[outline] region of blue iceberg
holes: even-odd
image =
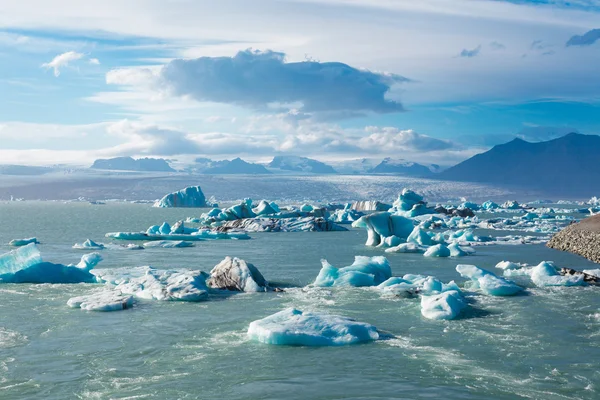
[[[450,290],[437,294],[421,296],[421,313],[426,318],[436,320],[452,320],[458,318],[467,305],[467,303],[461,292],[454,290]]]
[[[80,262],[76,265],[67,265],[44,262],[35,244],[32,243],[0,256],[0,282],[9,283],[92,283],[96,281],[94,276],[90,272],[102,259],[98,253],[87,254],[82,257]]]
[[[166,208],[179,207],[191,208],[208,207],[205,196],[199,186],[190,186],[179,191],[168,194],[154,204],[154,207]]]
[[[31,243],[37,244],[41,244],[40,243],[35,236],[30,238],[18,239],[14,239],[9,242],[9,245],[15,247],[19,247],[24,246]]]
[[[449,248],[443,244],[438,244],[436,245],[430,246],[424,254],[425,257],[449,257],[451,256],[451,252]]]
[[[385,239],[394,235],[404,243],[415,227],[412,220],[403,216],[395,215],[389,212],[376,212],[369,215],[364,216],[360,218],[351,225],[354,227],[367,229],[368,238],[366,244],[368,246],[383,246],[386,244]]]
[[[390,278],[392,274],[388,260],[382,256],[369,257],[363,256],[356,256],[353,264],[349,266],[341,268],[337,268],[328,263],[326,260],[322,260],[322,268],[313,285],[320,287],[345,286],[361,287],[378,285]]]
[[[196,245],[192,242],[186,241],[164,240],[160,240],[158,241],[152,241],[144,243],[143,246],[145,248],[182,248],[193,247]]]
[[[471,280],[473,289],[480,289],[484,293],[493,296],[511,296],[520,293],[523,289],[522,287],[506,279],[499,277],[492,273],[472,265],[457,265],[456,270],[463,277]]]
[[[367,323],[358,322],[348,318],[340,316],[317,313],[304,312],[293,308],[288,308],[265,318],[250,323],[248,330],[248,335],[250,339],[266,344],[277,345],[302,346],[339,346],[378,340],[380,336],[376,327]]]

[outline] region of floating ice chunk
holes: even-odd
[[[472,254],[472,252],[470,252],[460,247],[458,243],[455,242],[448,245],[448,249],[450,252],[450,257],[463,257]]]
[[[163,222],[163,224],[159,227],[159,231],[157,233],[165,235],[171,234],[171,227],[167,222]]]
[[[234,230],[228,231],[223,231],[204,229],[202,229],[192,234],[164,234],[140,232],[112,232],[105,235],[108,238],[119,240],[128,240],[132,241],[137,240],[151,241],[158,240],[173,240],[178,241],[182,240],[189,241],[215,240],[220,239],[235,239],[239,240],[250,239],[250,236],[246,232]]]
[[[186,241],[164,240],[156,241],[145,242],[143,245],[144,248],[180,248],[193,247],[196,245],[192,242]]]
[[[397,200],[393,203],[393,207],[397,210],[406,211],[410,211],[415,205],[423,202],[423,197],[419,195],[410,189],[404,188],[400,194]]]
[[[483,203],[482,202],[481,208],[484,210],[494,210],[499,208],[500,206],[496,203],[492,201],[487,201]]]
[[[596,277],[600,277],[600,269],[590,269],[586,270],[581,271],[586,274],[591,275]]]
[[[362,212],[356,211],[349,208],[344,208],[346,209],[341,209],[337,210],[330,216],[329,220],[336,223],[344,224],[348,224],[352,223],[357,220],[364,215]]]
[[[215,288],[235,291],[250,292],[263,292],[269,289],[268,283],[258,269],[252,264],[238,258],[227,257],[214,267],[210,273],[210,277],[207,282],[208,286]]]
[[[391,269],[388,261],[385,257],[379,256],[372,257],[360,256],[356,256],[353,264],[347,267],[337,268],[329,264],[326,260],[322,260],[322,268],[317,277],[314,283],[315,286],[323,287],[340,286],[351,286],[358,287],[378,285],[391,277]]]
[[[501,205],[501,208],[513,210],[517,209],[521,209],[521,207],[517,201],[507,201]]]
[[[278,208],[276,209],[268,202],[264,200],[263,200],[256,206],[258,207],[253,208],[253,212],[258,216],[261,216],[275,214],[278,212]]]
[[[0,282],[9,283],[88,283],[95,282],[95,277],[89,271],[103,258],[97,253],[92,253],[83,256],[77,265],[66,265],[43,262],[40,254],[36,246],[32,243],[0,256]]]
[[[421,297],[421,313],[426,318],[436,320],[449,320],[456,319],[468,304],[460,292],[453,290],[442,292],[442,293]]]
[[[208,289],[205,282],[206,275],[200,271],[180,270],[159,270],[148,267],[144,275],[137,277],[124,277],[120,283],[114,289],[141,299],[169,301],[181,301],[194,302],[203,301],[208,299]]]
[[[379,212],[384,211],[388,211],[392,206],[388,204],[382,203],[378,201],[359,201],[351,204],[351,209],[362,212],[369,211],[375,211]]]
[[[414,228],[414,224],[411,219],[398,215],[394,215],[389,212],[378,212],[364,216],[355,221],[352,225],[354,227],[367,229],[368,236],[366,244],[368,246],[378,246],[384,244],[384,239],[390,236],[396,236],[404,240],[411,234]]]
[[[25,269],[36,264],[42,263],[41,255],[37,247],[33,242],[4,254],[0,255],[0,275],[13,274],[18,271]]]
[[[251,339],[262,343],[276,345],[309,346],[332,346],[345,345],[378,340],[379,334],[376,327],[366,323],[358,322],[348,318],[340,316],[317,313],[303,312],[293,308],[288,308],[265,318],[250,323],[248,330],[248,335]]]
[[[425,257],[449,257],[451,256],[451,252],[449,248],[442,244],[436,244],[438,245],[430,246],[424,254]]]
[[[194,207],[207,207],[206,199],[200,187],[201,186],[191,186],[183,189],[182,190],[165,195],[162,199],[153,204],[154,207],[168,208],[175,207],[185,207],[189,208]]]
[[[550,286],[583,286],[587,284],[584,280],[584,275],[560,275],[556,268],[552,263],[544,261],[531,269],[531,279],[534,284],[539,287]]]
[[[227,229],[239,229],[250,232],[312,232],[335,231],[346,231],[347,229],[329,220],[318,217],[306,217],[302,218],[285,218],[281,219],[267,218],[252,218],[223,222],[217,229],[230,231]]]
[[[31,243],[37,244],[41,243],[35,237],[31,237],[31,238],[18,239],[14,239],[9,242],[9,245],[15,247],[19,247],[27,245]]]
[[[414,243],[404,243],[397,246],[386,249],[385,252],[394,253],[423,253],[426,251],[425,248],[421,247],[418,245]]]
[[[89,311],[117,311],[132,308],[133,306],[133,296],[129,295],[124,295],[117,291],[111,290],[106,290],[104,291],[82,296],[74,297],[68,300],[67,304],[73,308],[78,308]]]
[[[409,242],[415,243],[422,246],[429,246],[433,245],[431,237],[429,234],[418,226],[416,226],[408,237],[406,241]]]
[[[81,243],[77,243],[73,245],[73,249],[94,250],[101,250],[105,248],[105,245],[101,243],[97,243],[91,240],[92,239],[87,239],[85,242]]]
[[[504,270],[515,270],[521,268],[521,266],[515,263],[508,261],[500,261],[496,266],[496,268]]]
[[[514,295],[522,291],[523,288],[510,281],[509,281],[490,272],[477,267],[473,265],[457,265],[456,270],[459,274],[465,278],[471,279],[472,283],[472,288],[476,289],[480,289],[486,294],[494,296],[509,296]]]
[[[480,208],[480,206],[476,203],[468,201],[465,201],[458,207],[464,209],[469,209],[474,211],[478,211]]]
[[[308,204],[304,204],[300,207],[300,211],[303,212],[311,212],[315,209],[314,208],[312,205]]]

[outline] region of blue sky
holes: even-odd
[[[264,161],[275,155],[294,154],[325,160],[392,157],[449,165],[517,136],[530,140],[546,140],[571,131],[600,135],[600,0],[559,1],[437,0],[223,0],[218,2],[189,0],[97,1],[53,0],[51,8],[45,0],[25,0],[0,3],[0,163],[89,165],[94,158],[118,156],[157,156],[184,161],[200,156],[218,159],[238,157]]]

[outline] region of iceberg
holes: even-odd
[[[347,229],[331,221],[318,217],[306,217],[302,218],[285,218],[281,219],[269,218],[250,218],[234,220],[221,223],[217,230],[227,232],[231,229],[240,229],[249,232],[313,232],[336,231],[347,231]]]
[[[87,239],[85,242],[81,243],[77,243],[73,245],[73,249],[94,250],[101,250],[105,248],[105,244],[97,243],[91,240],[92,239]]]
[[[168,194],[158,201],[154,203],[153,207],[168,208],[176,207],[197,208],[210,206],[206,203],[206,199],[200,187],[201,186],[190,186],[179,191]]]
[[[418,226],[416,226],[406,240],[408,244],[410,242],[423,246],[429,246],[434,245],[431,236],[426,232]]]
[[[15,247],[19,247],[24,246],[31,243],[37,244],[41,244],[40,243],[35,236],[30,238],[20,239],[14,239],[9,242],[9,245]]]
[[[111,290],[106,290],[104,291],[87,295],[70,298],[67,303],[67,305],[73,308],[79,308],[88,311],[102,311],[106,312],[111,311],[116,311],[128,309],[133,307],[133,296],[121,294],[120,292]]]
[[[266,344],[298,346],[338,346],[379,340],[379,334],[376,327],[367,323],[358,322],[342,316],[305,312],[292,308],[288,308],[265,318],[251,322],[248,329],[248,335],[250,339]]]
[[[157,241],[152,241],[143,243],[143,248],[180,248],[193,247],[196,245],[192,242],[186,241],[164,240]]]
[[[357,211],[350,208],[340,209],[335,211],[329,218],[329,220],[335,223],[344,224],[350,224],[357,220],[364,215],[362,212]]]
[[[425,257],[449,257],[451,256],[451,252],[449,248],[442,244],[438,244],[436,245],[430,246],[424,254]]]
[[[274,203],[270,203],[264,200],[262,200],[256,207],[252,209],[252,210],[256,216],[261,216],[275,214],[279,212],[279,207]]]
[[[235,291],[248,292],[264,292],[270,289],[268,283],[258,269],[252,264],[238,258],[227,257],[214,267],[210,272],[210,277],[207,281],[208,286],[212,288]]]
[[[356,256],[352,265],[341,268],[337,268],[328,263],[326,260],[322,260],[322,268],[313,284],[318,287],[347,286],[361,287],[378,285],[391,277],[391,269],[388,260],[382,256],[369,257],[363,256]]]
[[[163,240],[172,241],[194,241],[211,240],[226,239],[243,240],[250,239],[250,236],[245,232],[237,230],[219,230],[201,229],[190,234],[167,234],[140,232],[112,232],[105,235],[108,238],[118,240],[141,241],[159,241]]]
[[[423,253],[427,250],[426,249],[414,243],[404,243],[397,246],[388,248],[384,251],[386,252],[393,253]]]
[[[96,281],[94,276],[90,272],[102,259],[98,253],[87,254],[82,257],[80,262],[76,265],[67,265],[44,262],[35,244],[32,243],[0,256],[0,282],[7,283],[92,283]]]
[[[470,255],[475,251],[467,251],[460,247],[458,243],[454,242],[456,243],[452,243],[449,245],[447,247],[450,252],[450,257],[462,257]]]
[[[450,290],[437,294],[421,296],[421,313],[425,318],[435,320],[453,320],[460,316],[460,315],[467,305],[467,302],[460,292],[455,290]]]
[[[456,270],[462,277],[470,279],[472,282],[472,288],[479,289],[484,293],[493,296],[510,296],[515,295],[522,291],[523,288],[508,280],[497,276],[490,272],[477,267],[473,265],[457,265]]]
[[[392,206],[388,204],[382,203],[378,201],[359,201],[352,203],[350,209],[361,212],[370,211],[374,211],[378,212],[383,211],[388,211]]]
[[[520,204],[516,201],[512,200],[514,201],[507,201],[501,205],[501,208],[505,209],[514,210],[520,209],[522,208]]]
[[[414,224],[412,220],[403,216],[395,215],[389,212],[377,212],[361,217],[351,225],[356,228],[362,228],[367,229],[368,238],[367,238],[366,246],[379,246],[385,245],[384,239],[391,236],[396,236],[405,242],[414,229]]]
[[[481,209],[488,211],[497,209],[500,207],[497,203],[488,200],[483,203],[482,202]]]
[[[584,280],[584,275],[561,275],[557,270],[553,263],[543,261],[536,266],[532,268],[530,274],[532,282],[538,287],[551,286],[584,286],[588,284]]]
[[[98,275],[99,280],[117,284],[113,289],[127,295],[132,295],[136,298],[140,299],[166,301],[177,301],[196,302],[203,301],[208,299],[208,289],[206,285],[206,275],[200,271],[182,270],[159,270],[149,267],[145,267],[143,275],[139,276],[124,276],[116,278],[110,275],[110,269],[107,276]]]

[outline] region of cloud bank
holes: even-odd
[[[176,59],[171,61],[156,72],[146,69],[125,69],[110,71],[107,75],[107,83],[131,86],[146,85],[174,96],[192,98],[200,102],[210,102],[230,104],[255,109],[273,108],[278,106],[282,108],[297,108],[306,113],[333,113],[337,115],[367,112],[380,113],[403,112],[404,108],[400,102],[385,98],[394,84],[408,82],[407,78],[394,74],[379,73],[358,69],[339,62],[319,62],[315,61],[293,62],[286,62],[284,53],[269,51],[257,51],[247,50],[239,52],[234,57],[202,57],[194,59]]]
[[[600,40],[600,29],[594,29],[587,32],[583,35],[574,35],[567,41],[566,45],[567,47],[574,46],[589,46]]]

